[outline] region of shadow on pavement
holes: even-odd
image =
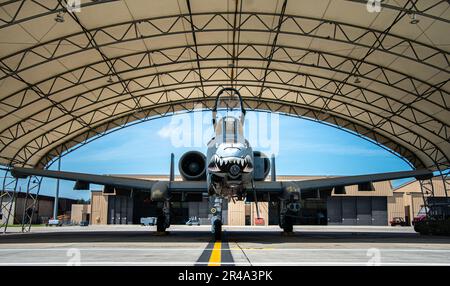
[[[271,231],[241,231],[226,230],[227,241],[232,242],[243,242],[267,244],[280,243],[416,243],[439,244],[450,243],[450,237],[440,236],[422,236],[416,233],[369,232],[363,232],[341,231],[337,232],[329,231],[309,231],[305,232],[299,231],[289,235],[285,235],[281,232]],[[169,231],[168,235],[158,235],[153,231],[88,231],[84,232],[80,231],[66,231],[43,233],[9,234],[5,235],[0,235],[0,244],[29,243],[82,243],[86,242],[109,243],[128,243],[146,243],[163,242],[167,243],[190,242],[211,242],[211,236],[210,231]]]

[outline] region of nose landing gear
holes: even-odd
[[[218,197],[214,197],[214,205],[211,209],[212,218],[211,219],[211,231],[213,235],[213,239],[216,241],[220,241],[221,240],[222,230],[222,198]]]
[[[222,224],[221,220],[217,219],[213,222],[212,226],[212,230],[215,242],[216,241],[220,241],[221,239],[222,228]]]

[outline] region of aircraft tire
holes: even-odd
[[[163,215],[161,215],[157,217],[157,232],[165,232],[166,229],[165,224],[165,216]]]
[[[288,216],[287,217],[286,215],[285,220],[283,227],[283,231],[287,233],[289,233],[293,232],[293,227],[292,218]]]
[[[219,241],[221,240],[222,228],[222,222],[220,220],[216,220],[215,222],[214,220],[214,239],[215,241]]]
[[[283,228],[284,232],[289,233],[293,232],[293,225],[291,224],[292,225],[287,225]]]

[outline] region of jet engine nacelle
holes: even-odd
[[[259,151],[255,151],[253,152],[254,162],[254,180],[257,181],[264,181],[265,179],[268,175],[270,171],[271,164],[270,163],[270,159],[263,153]]]
[[[206,158],[204,154],[200,152],[196,151],[190,151],[183,154],[179,161],[179,171],[183,179],[184,180],[191,181],[206,180]]]

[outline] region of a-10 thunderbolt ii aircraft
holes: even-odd
[[[164,232],[170,225],[170,202],[177,201],[201,201],[204,193],[209,195],[213,204],[210,210],[211,214],[211,230],[215,240],[219,240],[221,236],[222,220],[222,202],[224,198],[231,200],[243,200],[255,202],[257,207],[257,201],[279,201],[279,226],[286,232],[292,232],[293,228],[294,217],[298,216],[301,206],[301,193],[333,188],[337,190],[349,185],[367,185],[373,182],[412,177],[419,179],[424,179],[432,177],[432,172],[427,170],[419,170],[340,177],[332,177],[320,179],[297,181],[276,181],[274,156],[270,159],[260,152],[254,151],[243,135],[243,127],[245,112],[240,92],[233,88],[224,88],[218,93],[213,110],[212,123],[214,127],[215,136],[208,142],[206,156],[200,152],[190,151],[181,156],[179,163],[179,171],[184,181],[174,181],[174,157],[172,153],[171,158],[170,175],[168,181],[153,181],[142,179],[69,172],[16,167],[12,169],[12,174],[17,177],[22,178],[32,175],[75,181],[75,189],[89,189],[89,184],[97,184],[104,185],[104,192],[110,192],[119,189],[131,190],[135,192],[150,192],[151,201],[159,202],[160,214],[157,219],[157,231]],[[271,170],[270,181],[265,180]]]

